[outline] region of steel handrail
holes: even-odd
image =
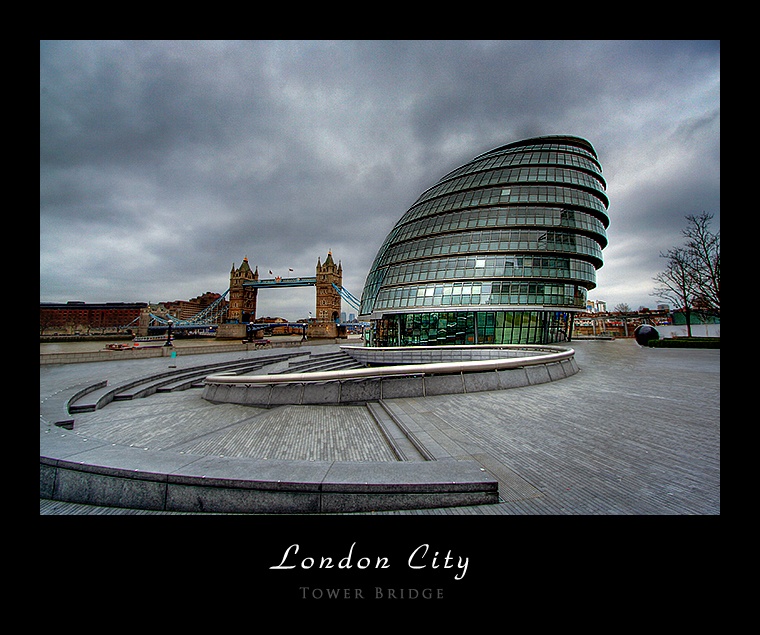
[[[573,357],[575,350],[542,346],[542,350],[551,350],[556,351],[551,353],[512,358],[450,362],[437,362],[417,364],[402,364],[352,369],[270,375],[228,375],[220,374],[207,376],[204,383],[227,384],[270,384],[323,382],[333,380],[344,380],[390,377],[412,377],[436,374],[451,374],[455,373],[513,369],[518,367],[559,362]]]

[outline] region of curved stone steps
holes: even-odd
[[[69,398],[66,405],[68,413],[89,412],[102,408],[112,401],[128,400],[147,396],[161,390],[165,391],[188,388],[196,383],[200,386],[207,375],[228,372],[237,374],[260,370],[265,367],[285,361],[295,356],[303,356],[303,352],[269,356],[264,359],[250,360],[240,360],[195,366],[182,369],[177,369],[151,375],[122,383],[112,387],[105,382],[101,381],[87,389],[80,390]]]

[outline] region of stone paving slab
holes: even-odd
[[[93,413],[81,413],[75,430],[65,432],[41,425],[40,444],[41,466],[41,496],[81,503],[145,508],[160,511],[229,513],[331,513],[465,503],[480,504],[497,502],[497,481],[467,460],[446,466],[433,463],[411,470],[398,463],[367,408],[326,406],[312,407],[289,406],[273,410],[228,405],[215,406],[197,397],[166,393],[129,401],[115,402]],[[229,456],[231,434],[251,440],[252,456]],[[347,462],[313,460],[315,456],[362,456],[362,448],[373,451],[382,461],[359,460]],[[260,452],[271,456],[292,445],[296,453],[287,460],[260,459]],[[166,449],[168,436],[185,436],[185,441]],[[195,444],[191,438],[200,432],[207,444]],[[271,447],[261,443],[271,438]],[[194,453],[206,449],[206,456]]]
[[[226,513],[328,513],[454,505],[459,503],[482,504],[497,502],[497,483],[473,461],[416,464],[391,462],[292,461],[205,456],[146,450],[89,440],[75,434],[50,431],[41,436],[40,497],[80,503],[174,511]]]
[[[460,395],[409,396],[387,402],[404,413],[419,435],[424,433],[454,456],[471,458],[498,480],[502,503],[422,510],[376,511],[383,514],[468,515],[541,515],[720,514],[720,351],[699,349],[652,349],[639,347],[633,340],[620,340],[572,342],[580,372],[558,381],[478,394]],[[65,386],[72,386],[84,380],[102,378],[104,365],[113,368],[128,361],[41,368],[41,402]],[[41,497],[41,513],[86,513],[86,507],[63,512],[64,505],[50,503]],[[140,368],[124,367],[119,372],[148,374],[150,364],[167,360],[133,360]],[[334,513],[352,513],[338,505]],[[138,513],[130,510],[116,510],[112,513]],[[155,395],[142,400],[148,405]]]

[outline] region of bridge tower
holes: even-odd
[[[257,289],[244,286],[245,282],[259,280],[258,268],[253,272],[250,267],[246,256],[238,269],[233,263],[230,275],[229,307],[227,321],[234,323],[246,323],[255,320],[257,297]]]
[[[216,339],[242,339],[246,337],[246,324],[256,319],[257,288],[243,285],[247,282],[259,280],[258,267],[254,272],[251,269],[246,256],[240,266],[236,268],[234,262],[230,274],[229,297],[229,306],[225,323],[218,325]]]
[[[151,306],[146,307],[141,309],[139,315],[136,335],[141,336],[147,336],[149,333]]]
[[[319,257],[316,269],[316,317],[318,322],[339,322],[341,310],[341,297],[332,284],[342,287],[342,266],[340,262],[336,265],[333,260],[331,250],[324,264],[321,263]]]
[[[330,250],[324,264],[319,257],[316,267],[316,322],[311,323],[308,330],[308,336],[312,338],[329,338],[345,336],[345,327],[338,327],[341,313],[341,296],[332,284],[342,287],[342,266],[340,262],[336,265]]]

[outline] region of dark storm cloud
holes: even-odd
[[[55,41],[40,44],[40,141],[41,301],[174,300],[226,289],[230,266],[245,257],[263,273],[313,275],[315,262],[330,250],[344,264],[344,286],[358,297],[373,259],[386,234],[420,194],[451,169],[496,146],[533,135],[576,134],[592,141],[602,161],[611,201],[610,241],[592,298],[653,306],[651,276],[662,268],[658,253],[679,241],[685,215],[707,211],[719,215],[719,46],[717,42],[615,41],[379,41],[161,42]],[[313,290],[261,299],[266,313],[295,317],[313,309]]]

